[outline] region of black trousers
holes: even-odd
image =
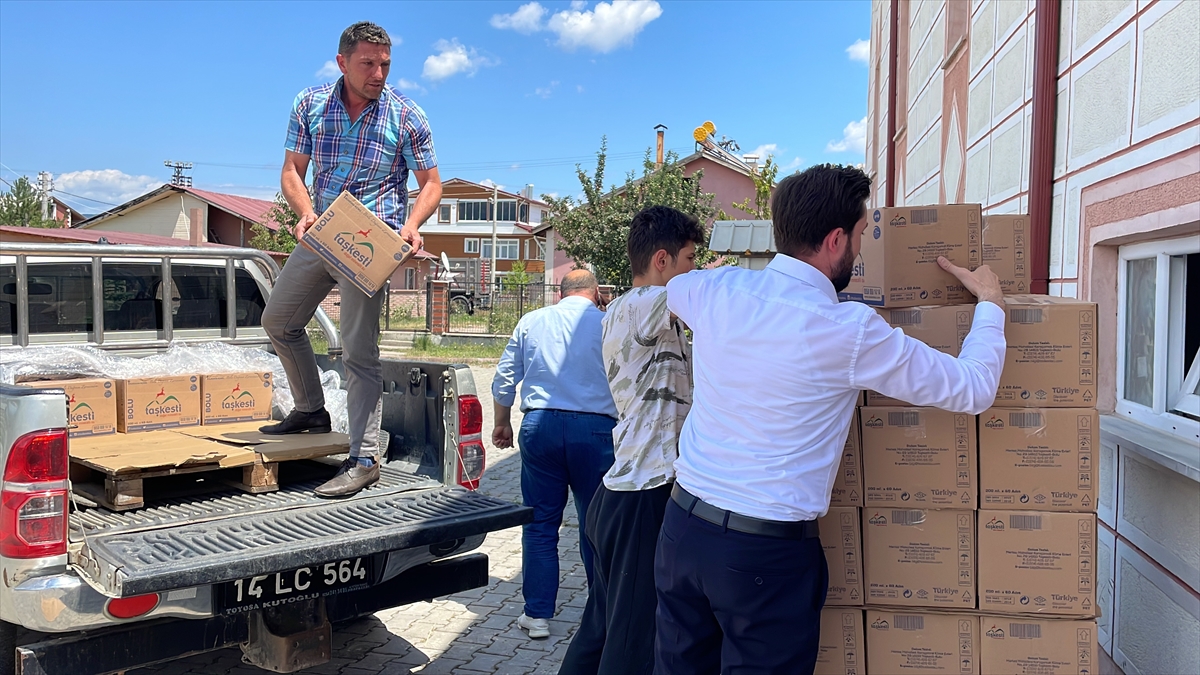
[[[748,534],[722,528],[690,514],[672,500],[667,507],[657,549],[654,575],[658,593],[655,674],[664,675],[812,675],[819,649],[820,617],[828,586],[828,569],[819,538],[787,539]]]
[[[612,491],[601,485],[593,498],[589,509],[584,533],[594,552],[593,580],[580,626],[569,647],[559,675],[650,675],[653,671],[656,596],[654,585],[654,555],[666,505],[670,498],[671,483],[650,490],[634,491]]]

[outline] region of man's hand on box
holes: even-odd
[[[418,231],[416,226],[406,224],[400,231],[400,236],[413,247],[414,251],[422,249],[423,244],[423,240]]]
[[[310,227],[317,221],[318,216],[315,212],[310,212],[300,217],[300,218],[294,229],[294,234],[297,240],[301,238],[307,230]]]
[[[987,265],[983,265],[973,271],[957,266],[944,257],[939,256],[938,263],[941,268],[956,277],[963,285],[969,291],[981,302],[991,302],[1003,308],[1003,294],[998,277]]]

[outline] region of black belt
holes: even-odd
[[[676,482],[671,495],[676,504],[692,515],[718,526],[743,533],[780,538],[801,540],[820,537],[816,520],[800,521],[778,521],[761,519],[743,515],[713,506],[693,495]]]

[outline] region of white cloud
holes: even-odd
[[[795,170],[799,168],[804,162],[803,158],[797,156],[785,165],[781,165],[781,170],[786,172],[790,172]]]
[[[496,61],[478,54],[476,50],[463,45],[456,39],[449,41],[440,39],[434,46],[438,53],[430,56],[425,60],[422,76],[435,81],[444,79],[459,73],[465,73],[469,76],[474,74],[480,67],[496,65]]]
[[[102,170],[87,170],[65,173],[54,177],[56,189],[86,198],[117,204],[128,201],[164,184],[166,180],[145,175],[130,175],[116,169],[104,169]],[[103,210],[97,205],[96,211]]]
[[[405,78],[400,78],[396,80],[396,86],[403,92],[415,92],[425,94],[427,90],[417,82],[409,80]]]
[[[341,76],[342,74],[336,62],[332,60],[328,60],[314,75],[319,79],[328,81],[335,80]]]
[[[574,3],[570,11],[559,12],[552,16],[547,25],[548,29],[558,35],[558,45],[570,52],[582,46],[600,53],[608,53],[621,46],[631,45],[635,36],[648,24],[662,15],[662,8],[656,0],[612,0],[611,4],[606,2],[598,2],[593,10],[581,11],[586,3]]]
[[[774,143],[769,144],[763,144],[748,152],[742,153],[744,155],[753,155],[757,157],[759,162],[764,163],[768,156],[779,156],[780,152],[778,145]]]
[[[870,44],[868,40],[859,39],[849,46],[845,50],[851,60],[866,63],[869,61],[870,49]]]
[[[552,81],[548,86],[535,88],[534,94],[540,98],[547,99],[551,97],[554,91],[559,86],[559,81]]]
[[[859,121],[852,121],[847,124],[843,131],[843,138],[839,141],[829,141],[826,147],[826,152],[841,152],[852,151],[861,154],[865,153],[865,145],[866,125],[867,119],[865,116]]]
[[[518,170],[522,167],[519,163],[515,163],[510,166],[510,170]]]
[[[479,184],[489,188],[494,187],[500,190],[504,190],[505,186],[496,182],[489,178],[486,178],[479,182]]]
[[[490,21],[490,25],[498,29],[510,29],[522,34],[531,34],[542,29],[541,21],[548,10],[537,2],[533,1],[521,6],[511,14],[501,14],[493,15]]]
[[[591,10],[587,10],[587,1],[575,0],[571,3],[571,9],[557,12],[543,25],[541,20],[550,11],[535,1],[522,5],[515,13],[492,16],[491,25],[496,28],[513,30],[525,34],[546,30],[557,33],[559,46],[568,51],[584,47],[600,53],[608,53],[619,47],[631,45],[635,36],[648,24],[662,15],[662,6],[655,0],[613,0],[609,2],[600,2]]]
[[[576,85],[576,90],[578,93],[582,93],[586,90],[585,89],[583,85]]]

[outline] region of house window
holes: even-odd
[[[497,243],[496,260],[518,260],[520,252],[520,241],[516,239],[498,239]],[[483,239],[481,242],[481,257],[487,259],[491,258],[491,239]]]
[[[497,221],[517,221],[517,205],[516,201],[510,200],[503,200],[498,202]]]
[[[1190,238],[1130,245],[1120,248],[1118,280],[1117,412],[1172,433],[1196,438],[1200,430],[1200,302],[1200,239]]]
[[[469,221],[481,222],[490,220],[489,205],[486,200],[470,201],[460,200],[458,203],[458,222]]]
[[[526,250],[525,257],[528,260],[545,260],[545,240],[536,237],[526,240],[525,245]]]
[[[468,238],[464,240],[464,253],[473,254],[478,254],[480,251],[480,240],[477,238]]]
[[[413,268],[405,268],[404,287],[407,290],[415,290],[416,286],[417,270]]]
[[[438,223],[451,223],[451,215],[452,205],[448,204],[443,204],[439,206],[438,215]]]
[[[522,203],[519,207],[519,221],[527,223],[529,222],[529,203]]]

